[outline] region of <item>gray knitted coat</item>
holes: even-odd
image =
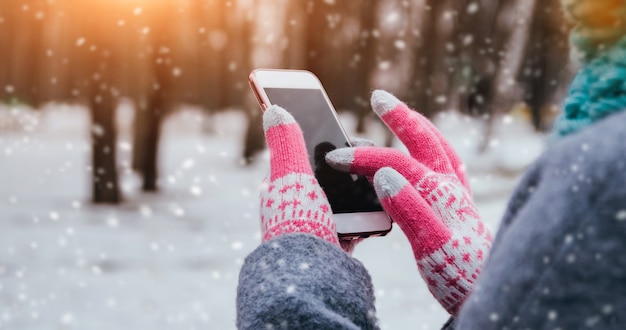
[[[465,302],[457,318],[445,324],[446,328],[471,329],[626,329],[626,235],[626,111],[611,116],[557,143],[529,168],[510,200],[489,256],[475,290]],[[237,326],[242,329],[376,329],[377,325],[371,279],[362,264],[336,247],[310,235],[292,234],[273,239],[261,245],[247,257],[241,269],[237,294]]]

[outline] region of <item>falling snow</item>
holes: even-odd
[[[552,311],[549,311],[547,316],[548,318],[548,320],[553,321],[557,319],[558,315],[559,314],[555,311],[551,310]]]
[[[467,12],[470,14],[474,14],[479,10],[479,6],[478,3],[474,2],[471,2],[467,7]]]

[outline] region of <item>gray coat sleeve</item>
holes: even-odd
[[[552,147],[528,172],[511,200],[476,288],[465,303],[456,322],[456,329],[626,329],[626,318],[621,311],[626,308],[626,212],[626,112],[608,118]]]
[[[262,244],[246,258],[240,272],[236,303],[237,313],[237,328],[242,329],[378,329],[374,301],[374,293],[370,276],[362,264],[337,247],[312,235],[304,234],[290,234],[277,237]]]

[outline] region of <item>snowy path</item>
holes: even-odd
[[[215,116],[217,132],[211,135],[201,133],[201,118],[196,112],[183,112],[168,122],[163,140],[160,194],[148,195],[138,193],[138,179],[127,169],[130,153],[127,126],[122,125],[119,151],[125,202],[119,207],[89,205],[89,161],[87,115],[81,109],[60,107],[35,116],[37,122],[30,131],[0,132],[0,329],[234,329],[235,310],[234,305],[238,271],[244,257],[258,245],[260,235],[257,220],[257,187],[267,170],[267,154],[253,167],[243,167],[237,162],[240,151],[239,141],[243,133],[243,117],[239,113],[229,112]],[[396,227],[389,237],[370,239],[358,246],[355,254],[371,271],[377,295],[378,314],[385,329],[437,329],[448,317],[431,297],[419,277],[408,242]],[[461,152],[461,156],[481,165],[468,167],[482,174],[471,177],[479,209],[492,228],[496,227],[508,195],[518,177],[494,177],[489,171],[498,160],[478,161]],[[525,163],[536,154],[537,142],[524,144],[529,156],[522,160],[512,160],[515,166]],[[474,146],[469,134],[452,140],[455,146]]]

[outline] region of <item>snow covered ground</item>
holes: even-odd
[[[254,166],[242,166],[239,159],[245,123],[242,113],[229,111],[210,118],[214,131],[207,135],[207,118],[191,109],[177,113],[166,122],[161,151],[161,191],[156,195],[139,193],[139,180],[129,169],[131,147],[129,127],[132,113],[127,107],[120,110],[119,158],[125,202],[118,206],[94,206],[89,203],[90,156],[88,138],[88,114],[81,108],[53,104],[43,112],[34,113],[24,108],[0,108],[0,329],[235,329],[235,293],[239,269],[245,256],[260,243],[256,189],[268,169],[267,153],[262,154]],[[481,135],[481,122],[450,112],[439,116],[436,122],[466,162],[478,208],[489,226],[495,231],[509,195],[519,177],[520,171],[541,152],[543,137],[534,133],[523,120],[509,116],[502,118],[486,153],[478,155],[476,151]],[[409,245],[399,229],[395,228],[388,237],[368,239],[356,248],[355,254],[371,272],[377,295],[378,316],[384,329],[438,329],[448,316],[429,294],[418,274]],[[368,138],[382,142],[383,127],[372,121]],[[353,127],[354,117],[341,115],[347,130]]]

